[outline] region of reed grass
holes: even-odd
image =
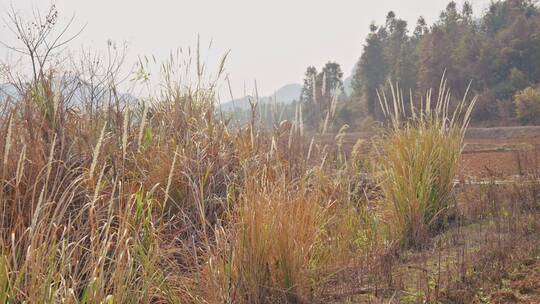
[[[398,87],[391,86],[392,100],[390,102],[384,93],[380,96],[381,107],[390,124],[390,129],[383,137],[379,153],[380,158],[377,164],[376,169],[382,194],[382,204],[389,230],[393,238],[398,240],[405,246],[422,246],[430,235],[441,228],[451,215],[454,183],[463,146],[463,140],[476,99],[467,100],[467,95],[455,105],[450,104],[453,100],[445,80],[442,79],[437,99],[433,100],[431,91],[420,101],[419,106],[414,104],[411,96],[408,104]]]
[[[200,62],[199,45],[196,51],[187,50],[196,60],[177,58],[186,54],[180,50],[160,66],[159,89],[140,101],[121,101],[115,75],[100,80],[100,97],[89,95],[74,101],[75,94],[65,94],[69,87],[58,83],[60,68],[52,69],[38,78],[20,82],[18,98],[0,116],[0,147],[2,152],[0,190],[0,303],[311,303],[325,298],[338,279],[374,259],[389,240],[377,215],[382,209],[392,237],[417,246],[448,217],[457,162],[473,104],[460,103],[450,116],[450,96],[443,81],[438,99],[432,106],[430,93],[418,108],[406,105],[398,89],[394,90],[392,104],[381,96],[381,104],[392,125],[382,141],[380,157],[369,160],[360,140],[349,154],[345,148],[347,126],[342,127],[330,143],[306,135],[301,104],[297,105],[293,121],[276,121],[265,129],[256,119],[258,103],[253,100],[249,124],[233,128],[217,107],[216,89],[223,76],[225,55],[214,76],[205,77],[207,66]],[[382,206],[373,207],[371,199],[376,192],[367,173],[371,164],[375,167],[382,195]],[[321,133],[328,133],[339,100],[335,97],[330,103]],[[135,78],[146,86],[150,74],[142,63]],[[91,85],[81,73],[80,83]]]

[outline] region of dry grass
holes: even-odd
[[[430,91],[417,109],[411,98],[409,106],[404,99],[402,92],[392,87],[392,103],[383,95],[381,105],[391,124],[391,129],[383,138],[380,150],[380,159],[376,168],[382,194],[386,220],[390,223],[390,233],[405,246],[421,246],[430,235],[441,227],[450,214],[453,187],[463,146],[463,139],[475,100],[466,106],[466,98],[458,104],[454,113],[450,112],[451,95],[443,79],[439,91],[438,99],[433,102]]]
[[[139,103],[126,103],[113,94],[105,94],[102,100],[83,100],[73,106],[72,95],[62,93],[53,73],[37,82],[28,82],[21,87],[20,98],[10,101],[9,109],[0,117],[2,154],[1,181],[0,285],[3,302],[58,303],[203,302],[302,302],[313,298],[329,276],[350,263],[360,246],[350,244],[362,225],[354,219],[361,209],[360,204],[354,208],[349,189],[352,179],[340,176],[334,156],[326,152],[324,147],[310,147],[302,136],[301,123],[295,122],[295,127],[284,131],[277,125],[271,130],[262,130],[255,120],[244,129],[228,129],[226,120],[215,108],[215,83],[222,75],[205,84],[199,79],[193,87],[174,82],[174,64],[166,62],[163,66],[163,90],[153,98]],[[309,146],[318,156],[306,162]],[[112,84],[102,89],[114,91],[118,89]],[[340,254],[332,253],[338,247]]]
[[[263,129],[255,118],[245,128],[228,128],[226,116],[216,111],[214,89],[219,76],[206,84],[199,81],[192,87],[174,83],[173,63],[164,64],[163,90],[152,98],[139,103],[126,103],[116,98],[93,101],[92,113],[87,112],[88,105],[70,106],[69,97],[56,91],[54,75],[24,86],[20,99],[12,101],[9,111],[1,117],[3,154],[1,191],[2,215],[1,229],[0,287],[7,302],[129,303],[134,302],[202,303],[311,303],[327,298],[329,289],[354,267],[374,261],[392,239],[383,232],[390,227],[416,227],[416,222],[406,222],[411,215],[420,216],[422,225],[438,217],[450,196],[453,169],[461,148],[463,126],[446,129],[446,107],[438,114],[411,121],[402,129],[396,121],[384,147],[387,159],[372,164],[363,152],[365,143],[359,142],[350,156],[342,148],[346,127],[335,136],[336,150],[305,137],[301,120],[277,124],[270,129]],[[380,186],[387,202],[402,202],[414,197],[419,205],[411,212],[391,204],[382,211],[392,215],[398,226],[382,225],[372,207],[373,187],[367,167],[384,164],[391,167],[378,167],[404,186],[411,168],[419,182],[438,191],[418,197],[419,189],[409,187],[398,193],[389,191],[390,184]],[[453,147],[452,154],[440,154],[432,147],[442,145]],[[408,236],[411,242],[424,241],[423,236],[415,233]],[[416,150],[412,158],[404,157]],[[422,171],[428,164],[432,170]]]
[[[222,259],[216,261],[216,267],[223,270],[216,273],[225,284],[218,289],[224,291],[223,300],[238,303],[300,302],[306,300],[317,281],[316,273],[329,266],[324,256],[328,250],[326,243],[326,231],[330,202],[320,202],[320,198],[301,190],[291,192],[286,185],[275,184],[270,185],[264,182],[244,187],[246,191],[241,195],[239,208],[234,215],[233,229],[223,238],[230,238],[230,249]],[[211,290],[219,290],[212,285]]]
[[[503,218],[513,205],[498,207],[488,198],[475,205],[454,204],[454,180],[472,105],[460,104],[450,112],[450,97],[443,81],[437,101],[431,103],[431,93],[418,109],[407,105],[397,88],[391,104],[383,97],[382,105],[391,123],[379,143],[377,157],[371,157],[368,141],[357,141],[351,154],[343,149],[347,127],[343,127],[334,138],[323,143],[306,135],[299,106],[293,122],[278,122],[265,129],[255,115],[245,127],[231,128],[231,118],[217,110],[215,91],[224,69],[221,61],[214,78],[207,78],[196,50],[195,82],[188,81],[190,65],[174,56],[161,67],[160,91],[144,99],[127,101],[119,97],[117,83],[111,78],[101,82],[105,93],[98,97],[90,95],[76,101],[68,86],[59,82],[59,68],[19,83],[19,96],[6,102],[0,114],[0,303],[315,303],[342,299],[347,295],[364,294],[373,297],[392,291],[392,299],[409,299],[416,294],[398,294],[393,273],[403,250],[392,245],[398,240],[406,247],[429,247],[434,236],[451,216],[472,221],[485,220],[483,211],[490,209],[496,218],[525,235],[526,226],[510,225],[522,217]],[[530,210],[537,208],[537,188],[517,190],[507,201],[527,200]],[[422,299],[442,298],[428,283]],[[344,281],[352,286],[351,291],[340,288]],[[144,68],[136,78],[146,78]],[[255,102],[251,113],[257,113]]]

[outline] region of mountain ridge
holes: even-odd
[[[259,103],[267,103],[274,102],[285,104],[289,104],[295,101],[299,100],[302,88],[302,85],[298,83],[289,83],[291,84],[286,84],[279,88],[273,95],[269,96],[259,97]],[[223,111],[244,110],[249,109],[250,105],[249,100],[255,97],[251,95],[246,95],[246,96],[227,101],[221,104],[220,106]],[[344,90],[347,95],[350,95],[352,91],[351,84],[352,79],[352,75],[347,77],[343,79]]]

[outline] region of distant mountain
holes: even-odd
[[[287,104],[299,99],[301,94],[302,89],[302,85],[298,84],[294,83],[296,84],[289,84],[284,86],[277,91],[276,90],[275,97],[277,102],[283,103]]]
[[[115,94],[121,104],[129,103],[134,104],[139,101],[136,97],[128,93],[118,92],[114,92],[106,86],[95,86],[93,87],[88,83],[76,76],[67,76],[65,75],[58,78],[53,82],[53,89],[60,89],[61,95],[64,95],[64,101],[70,106],[78,107],[85,104],[90,95],[90,91],[92,90],[94,94],[98,94],[93,98],[106,99]],[[21,98],[20,92],[13,84],[7,83],[0,83],[0,102],[4,102],[10,98],[14,100]]]
[[[356,73],[358,68],[358,64],[355,64],[352,69],[350,75],[351,76],[346,77],[343,82],[344,86],[345,95],[350,96],[352,95],[353,88],[352,87],[352,82],[353,78]]]
[[[344,87],[345,94],[348,96],[351,96],[352,92],[352,77],[353,77],[352,75],[344,79],[343,83]]]
[[[14,85],[6,83],[2,83],[1,85],[0,83],[0,101],[3,101],[9,98],[15,99],[19,97],[19,94],[17,90]]]
[[[299,99],[302,89],[302,85],[295,83],[293,84],[288,84],[282,87],[276,91],[274,95],[270,96],[260,97],[259,100],[260,103],[269,103],[274,101],[274,98],[277,103],[288,104]],[[221,104],[221,109],[224,111],[232,111],[234,108],[243,110],[250,108],[249,100],[253,96],[246,96],[241,98],[225,102]]]

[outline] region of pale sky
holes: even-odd
[[[121,43],[126,41],[129,45],[128,62],[135,62],[138,56],[147,55],[165,58],[171,50],[180,47],[195,46],[198,34],[205,49],[209,41],[213,41],[211,51],[204,52],[209,65],[215,67],[219,57],[229,49],[231,52],[225,68],[230,78],[235,98],[243,95],[244,84],[250,94],[255,79],[261,95],[268,95],[283,85],[290,83],[301,83],[306,66],[313,65],[319,67],[330,60],[340,63],[347,77],[358,59],[371,22],[382,23],[388,11],[392,10],[401,18],[408,20],[411,32],[418,16],[423,15],[430,23],[436,19],[447,4],[448,0],[418,0],[414,1],[394,0],[336,0],[332,1],[322,0],[162,0],[60,0],[51,2],[42,0],[0,0],[0,8],[4,15],[11,5],[22,14],[30,14],[32,7],[45,7],[50,3],[55,3],[59,11],[60,19],[65,21],[75,14],[77,26],[87,24],[83,33],[71,44],[71,48],[80,49],[81,45],[103,50],[108,39]],[[472,0],[476,15],[487,9],[490,0]],[[0,38],[4,39],[8,33],[4,27],[0,27]],[[6,50],[0,46],[0,54],[6,56]],[[460,7],[463,0],[457,0]]]

